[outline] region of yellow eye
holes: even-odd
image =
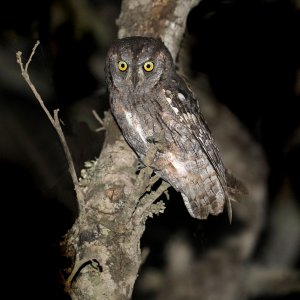
[[[154,68],[154,63],[151,61],[147,61],[144,65],[144,70],[148,72],[152,71]]]
[[[128,66],[126,62],[124,61],[120,61],[119,60],[118,65],[119,70],[123,72],[127,70]]]

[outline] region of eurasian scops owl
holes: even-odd
[[[107,83],[110,95],[110,103],[112,112],[126,140],[142,161],[153,143],[161,142],[162,146],[156,154],[151,166],[157,174],[181,193],[186,207],[192,217],[206,219],[209,214],[216,215],[223,211],[226,202],[231,220],[230,191],[232,190],[229,181],[230,176],[224,167],[217,146],[201,113],[198,101],[185,81],[177,73],[170,53],[161,40],[147,37],[135,37],[121,38],[113,44],[108,52],[105,70]],[[162,141],[157,140],[161,138],[163,132]]]

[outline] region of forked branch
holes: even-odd
[[[78,178],[76,174],[75,168],[71,154],[61,127],[60,122],[58,117],[58,113],[59,109],[54,110],[53,117],[45,105],[43,100],[39,93],[35,87],[31,80],[28,72],[29,66],[36,51],[36,50],[40,43],[41,42],[37,41],[34,46],[32,50],[29,58],[25,64],[25,68],[22,59],[22,52],[20,51],[16,52],[17,62],[20,67],[22,75],[24,79],[32,91],[34,95],[56,131],[60,140],[62,146],[68,162],[69,170],[75,189],[80,211],[84,211],[84,197],[82,192],[79,187],[78,182]]]

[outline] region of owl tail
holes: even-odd
[[[248,193],[247,189],[243,183],[235,177],[234,177],[230,171],[226,169],[225,171],[227,188],[227,198],[226,202],[228,215],[230,223],[232,222],[232,213],[231,202],[235,202],[241,200],[242,196],[248,194]]]

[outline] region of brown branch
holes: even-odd
[[[64,135],[62,130],[58,116],[58,109],[54,111],[54,118],[50,113],[45,105],[43,100],[31,80],[28,72],[29,66],[31,62],[37,48],[40,43],[41,42],[37,41],[34,46],[31,52],[30,56],[25,65],[25,69],[22,59],[22,52],[20,51],[16,52],[17,62],[20,67],[22,75],[24,79],[32,91],[35,97],[39,103],[57,133],[67,159],[69,167],[69,171],[74,185],[79,206],[79,209],[82,213],[84,210],[84,197],[82,192],[79,187],[78,183],[78,179],[76,173],[72,157]]]

